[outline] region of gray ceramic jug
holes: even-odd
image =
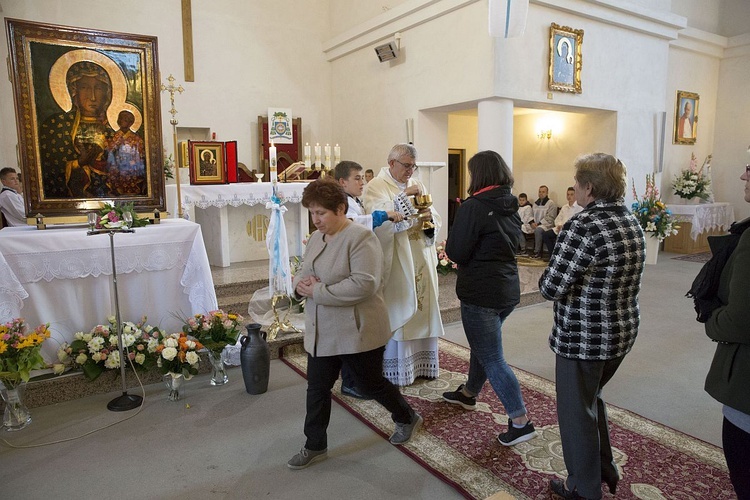
[[[270,351],[266,339],[266,332],[260,333],[261,324],[252,323],[247,325],[247,335],[241,338],[241,346],[240,358],[243,377],[247,393],[252,394],[261,394],[267,391],[270,371]]]

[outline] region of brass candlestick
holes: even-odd
[[[267,330],[267,340],[271,340],[275,339],[278,333],[291,332],[301,333],[301,331],[294,326],[288,318],[291,311],[291,301],[288,295],[284,294],[274,294],[272,298],[272,309],[274,316],[274,320],[269,326]],[[289,305],[282,319],[281,318],[277,307],[282,299],[288,299]]]

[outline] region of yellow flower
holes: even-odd
[[[4,341],[0,340],[0,354],[4,353],[7,349],[7,345]]]

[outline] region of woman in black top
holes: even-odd
[[[471,351],[468,380],[455,391],[443,393],[444,400],[471,410],[476,409],[476,398],[488,378],[509,417],[508,431],[498,435],[498,441],[505,446],[511,446],[532,439],[537,433],[528,417],[518,381],[503,355],[501,326],[503,322],[520,301],[520,288],[515,252],[521,238],[521,221],[517,213],[518,201],[511,193],[513,178],[509,168],[500,155],[493,151],[481,151],[469,160],[468,167],[471,178],[469,190],[470,197],[461,204],[457,212],[446,245],[446,252],[451,260],[458,263],[456,293],[461,302],[462,323]]]

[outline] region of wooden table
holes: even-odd
[[[664,242],[664,252],[691,254],[706,252],[710,251],[707,238],[708,236],[724,234],[729,227],[734,221],[733,207],[728,203],[703,203],[696,205],[671,204],[669,207],[680,227],[678,234],[666,238]]]

